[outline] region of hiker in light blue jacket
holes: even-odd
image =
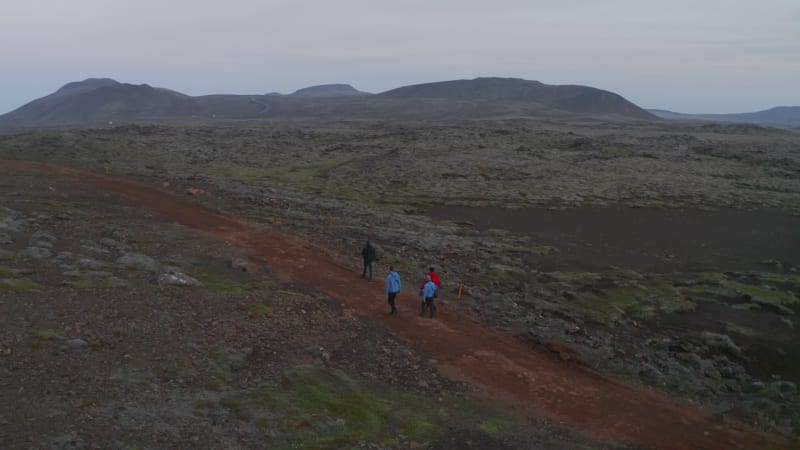
[[[426,281],[421,291],[422,301],[420,316],[424,316],[426,308],[426,306],[430,308],[430,318],[434,318],[436,310],[435,300],[437,288],[436,284],[431,280],[431,275],[426,275]]]
[[[400,292],[401,288],[401,279],[399,274],[390,266],[389,269],[390,272],[387,277],[386,282],[386,287],[387,299],[391,309],[389,314],[397,316],[397,309],[395,303],[396,296]]]

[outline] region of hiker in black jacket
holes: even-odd
[[[361,253],[362,254],[364,267],[363,269],[362,278],[365,278],[367,275],[367,271],[369,274],[368,280],[372,280],[372,275],[373,263],[376,258],[376,253],[374,247],[372,247],[369,241],[367,241]]]

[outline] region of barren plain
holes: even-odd
[[[795,314],[800,302],[800,134],[746,125],[543,121],[521,120],[426,123],[350,122],[230,122],[200,125],[134,125],[96,129],[34,131],[0,136],[3,179],[0,252],[0,393],[0,434],[14,448],[767,448],[796,446],[800,432],[800,335]],[[416,283],[432,264],[444,281],[440,318],[433,322],[416,317]],[[385,315],[381,282],[391,264],[406,282],[401,315],[394,321]],[[359,276],[359,250],[367,239],[378,248],[377,283],[366,283]],[[24,165],[18,161],[45,162],[50,166]]]

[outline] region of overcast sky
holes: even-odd
[[[92,77],[109,77],[121,82],[169,88],[191,95],[285,93],[317,84],[348,83],[360,90],[376,93],[405,85],[486,76],[515,77],[555,84],[582,84],[616,92],[642,107],[690,113],[752,112],[782,105],[800,105],[800,0],[228,0],[141,0],[121,2],[111,0],[4,0],[0,17],[0,114],[53,92],[66,83]]]

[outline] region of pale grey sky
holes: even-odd
[[[0,18],[0,113],[8,112],[32,100],[51,93],[68,82],[106,76],[123,82],[169,88],[191,95],[285,93],[316,84],[348,83],[363,91],[379,92],[410,84],[490,76],[525,78],[551,84],[582,84],[616,92],[640,106],[690,113],[750,112],[783,105],[800,106],[800,0],[332,0],[142,0],[123,2],[108,0],[4,0]]]

